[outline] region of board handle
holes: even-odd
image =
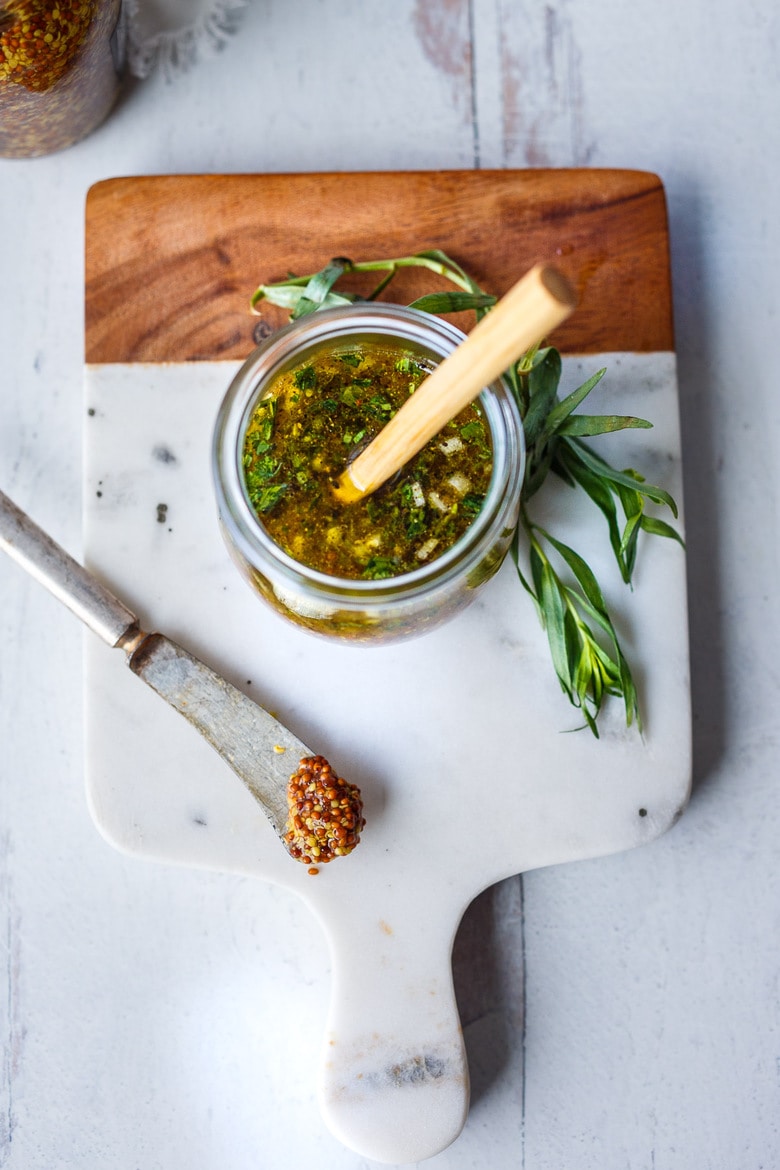
[[[341,938],[330,917],[328,924],[333,956],[333,984],[319,1087],[319,1100],[324,1121],[336,1138],[363,1157],[390,1164],[416,1163],[439,1153],[458,1137],[466,1121],[469,1104],[469,1077],[466,1053],[453,984],[451,961],[453,931],[444,930],[440,921],[422,923],[408,917],[377,919],[357,930],[354,917]]]

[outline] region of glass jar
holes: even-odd
[[[220,525],[231,557],[256,592],[281,614],[298,625],[321,634],[354,642],[374,643],[400,640],[433,628],[463,609],[503,562],[517,522],[525,459],[522,424],[511,392],[502,380],[483,390],[479,400],[491,433],[494,466],[483,506],[468,529],[450,549],[412,571],[394,577],[372,580],[336,578],[298,563],[270,539],[249,502],[242,471],[244,440],[253,410],[275,376],[329,345],[342,350],[352,345],[389,344],[431,365],[445,357],[465,338],[463,333],[446,321],[426,313],[387,303],[361,303],[308,314],[268,338],[252,353],[232,381],[218,413],[213,443],[213,472]]]
[[[0,155],[10,157],[34,157],[58,151],[82,139],[104,120],[118,95],[120,62],[116,39],[121,0],[0,0]]]

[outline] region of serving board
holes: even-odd
[[[664,193],[657,176],[631,171],[573,170],[250,176],[170,176],[108,180],[90,190],[86,207],[85,552],[87,562],[139,615],[144,626],[173,636],[254,697],[363,790],[367,825],[357,852],[311,875],[286,855],[253,798],[204,741],[125,669],[122,656],[91,639],[86,646],[87,792],[95,823],[112,844],[135,855],[254,876],[293,889],[304,898],[328,936],[332,959],[332,1000],[318,1085],[324,1119],[336,1137],[366,1157],[387,1162],[419,1162],[454,1141],[468,1114],[468,1073],[452,983],[450,952],[460,917],[476,893],[507,875],[647,844],[673,824],[688,800],[691,753],[684,551],[674,541],[644,540],[633,593],[618,580],[601,517],[562,485],[535,500],[536,516],[585,555],[601,579],[639,683],[645,732],[626,727],[618,703],[608,706],[597,741],[586,731],[564,734],[581,723],[560,692],[533,609],[508,562],[463,615],[423,638],[375,649],[334,644],[288,625],[259,601],[236,575],[218,533],[210,479],[211,431],[221,396],[257,337],[283,323],[276,310],[251,317],[248,301],[256,284],[318,269],[334,254],[364,259],[442,247],[490,290],[501,294],[537,259],[557,262],[580,291],[580,307],[553,339],[564,354],[564,391],[605,364],[608,369],[589,410],[646,415],[655,428],[601,439],[605,455],[681,495],[681,461]],[[385,295],[406,302],[432,284],[406,272]]]

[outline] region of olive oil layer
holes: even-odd
[[[371,343],[338,351],[323,351],[276,377],[253,411],[244,441],[243,470],[247,495],[259,519],[273,541],[298,562],[332,576],[351,579],[377,579],[397,576],[418,568],[441,555],[463,535],[482,507],[492,473],[490,430],[478,403],[470,405],[445,427],[402,471],[368,498],[345,506],[334,497],[332,486],[349,461],[367,445],[416,389],[432,367],[422,359],[400,350]]]

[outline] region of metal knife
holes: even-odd
[[[124,650],[129,668],[200,732],[251,792],[266,814],[281,839],[287,823],[287,784],[300,759],[316,755],[270,714],[201,661],[162,634],[143,632],[135,615],[96,578],[66,552],[0,490],[0,547],[44,586],[110,646]]]

